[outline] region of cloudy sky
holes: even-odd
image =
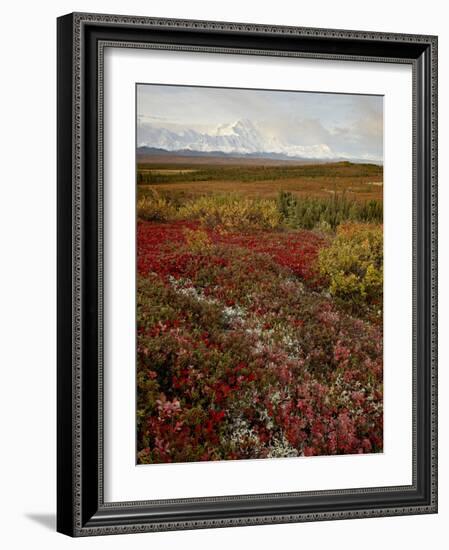
[[[238,89],[140,84],[137,88],[137,145],[175,150],[185,149],[234,153],[276,152],[292,156],[329,159],[342,157],[382,162],[383,152],[383,98],[379,96]]]

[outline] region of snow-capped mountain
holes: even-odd
[[[303,157],[307,158],[326,159],[334,158],[332,151],[326,144],[321,144],[305,146],[282,143],[275,137],[261,132],[251,120],[243,119],[230,124],[221,124],[213,131],[209,133],[188,129],[177,131],[147,123],[140,123],[138,130],[138,147],[146,147],[162,149],[169,151],[191,150],[205,153],[215,151],[234,154],[275,153],[294,158]]]

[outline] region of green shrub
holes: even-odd
[[[383,226],[363,224],[347,223],[338,227],[336,236],[329,247],[322,249],[319,253],[319,268],[322,275],[328,279],[330,293],[342,302],[357,310],[366,306],[380,306],[383,293]]]
[[[334,231],[342,222],[349,221],[371,223],[382,223],[383,219],[383,206],[381,201],[373,200],[362,202],[348,199],[344,193],[340,194],[335,193],[331,196],[326,198],[297,197],[290,192],[281,191],[278,195],[277,204],[278,210],[285,224],[294,228],[312,229],[318,226],[328,226]]]

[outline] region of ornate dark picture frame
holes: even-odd
[[[58,465],[57,530],[68,535],[80,536],[292,522],[428,513],[437,512],[437,37],[428,36],[181,20],[75,13],[58,18],[58,387]],[[148,501],[105,503],[103,496],[103,346],[102,338],[103,240],[102,106],[103,80],[103,53],[105,45],[242,54],[403,63],[412,65],[413,75],[413,483],[409,486],[202,498],[155,501],[148,494]]]

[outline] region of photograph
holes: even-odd
[[[206,12],[197,18],[123,15],[73,12],[57,19],[57,501],[56,530],[71,537],[197,530],[311,522],[322,539],[322,525],[339,524],[334,520],[365,519],[353,540],[360,541],[372,519],[438,513],[438,251],[438,35],[409,27],[401,12],[387,24],[379,17],[369,30],[344,13],[345,28],[294,18],[238,22],[208,19]]]
[[[136,465],[213,461],[384,453],[383,420],[383,243],[384,97],[380,95],[156,84],[136,83]]]

